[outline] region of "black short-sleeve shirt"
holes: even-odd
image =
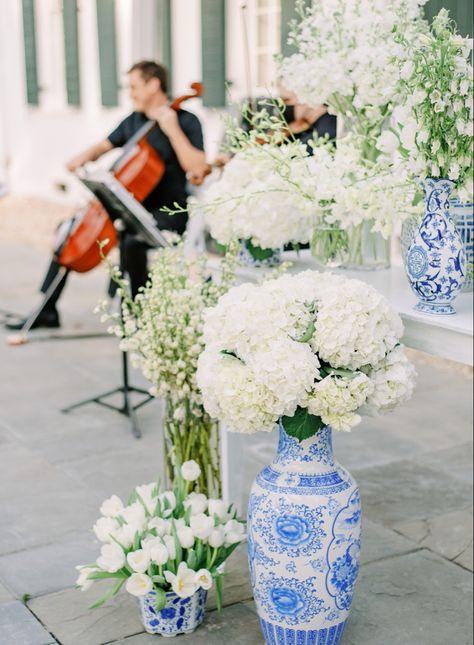
[[[184,232],[187,218],[182,215],[169,216],[159,211],[164,206],[172,207],[174,202],[184,206],[187,198],[185,172],[180,165],[175,152],[168,138],[158,126],[147,137],[148,142],[158,153],[165,164],[165,173],[157,186],[143,202],[143,206],[154,215],[160,228],[169,228],[180,233]],[[144,113],[134,112],[124,119],[113,132],[109,134],[107,138],[114,147],[123,147],[126,143],[148,120]],[[197,117],[193,114],[184,110],[178,110],[178,121],[181,128],[193,146],[198,149],[203,150],[203,137],[201,125]]]

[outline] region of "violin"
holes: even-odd
[[[55,252],[57,262],[69,270],[81,273],[90,271],[100,263],[103,255],[107,255],[117,243],[117,236],[115,228],[108,214],[98,200],[92,200],[89,205],[71,218],[69,232]],[[157,123],[150,120],[127,142],[120,157],[115,161],[110,170],[119,181],[139,202],[143,202],[161,180],[165,171],[165,164],[155,149],[148,143],[147,138],[153,129],[157,127]],[[182,103],[189,99],[202,96],[204,88],[202,83],[196,82],[191,85],[192,92],[174,99],[170,105],[172,109],[179,110]],[[196,183],[201,183],[205,175],[196,178]],[[98,243],[107,240],[107,244],[100,248]]]

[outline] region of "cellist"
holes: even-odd
[[[67,164],[68,171],[74,172],[88,162],[95,161],[112,149],[121,147],[149,120],[155,120],[158,126],[148,136],[148,142],[158,153],[165,164],[165,172],[160,182],[143,202],[144,207],[153,214],[159,228],[174,231],[179,234],[184,233],[187,221],[186,213],[169,216],[159,210],[165,207],[172,207],[175,202],[184,206],[187,198],[186,175],[200,176],[205,173],[207,167],[204,150],[201,124],[196,116],[182,109],[174,110],[169,107],[167,72],[163,66],[153,61],[142,61],[133,65],[128,72],[129,95],[135,110],[121,122],[106,138],[72,158]],[[147,262],[147,245],[126,232],[122,244],[123,269],[129,274],[132,296],[136,295],[138,288],[145,285],[148,273]],[[31,328],[44,327],[56,328],[60,326],[60,320],[56,305],[66,282],[67,273],[33,324]],[[40,290],[45,293],[59,271],[59,264],[53,259],[50,264]],[[25,319],[14,323],[6,323],[9,329],[22,329]]]

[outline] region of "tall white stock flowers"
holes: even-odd
[[[220,468],[218,438],[215,425],[203,407],[201,394],[196,381],[197,360],[204,347],[202,332],[204,310],[216,303],[220,295],[226,291],[234,278],[234,261],[230,255],[223,259],[219,282],[213,279],[204,257],[193,260],[185,258],[183,246],[158,250],[154,259],[146,287],[132,300],[127,294],[126,286],[116,268],[109,265],[113,277],[119,284],[123,298],[122,315],[104,313],[104,318],[113,320],[111,331],[121,338],[121,349],[129,352],[134,365],[140,368],[151,384],[151,394],[164,399],[166,404],[165,430],[169,475],[172,481],[175,468],[192,458],[198,462],[200,469],[197,487],[203,493],[220,493]]]
[[[304,2],[299,2],[300,21],[294,23],[289,40],[298,48],[296,53],[282,60],[280,70],[284,85],[295,92],[300,102],[315,105],[327,104],[333,113],[349,118],[360,134],[366,135],[371,129],[380,130],[381,126],[393,108],[397,94],[398,62],[407,60],[409,53],[395,38],[396,28],[405,34],[407,40],[412,41],[419,31],[425,29],[420,8],[427,0],[314,0],[308,8]]]
[[[338,430],[349,430],[358,423],[362,412],[374,414],[392,409],[410,396],[414,386],[414,370],[403,354],[399,341],[403,332],[401,320],[392,310],[383,296],[366,283],[330,274],[307,271],[294,276],[285,275],[262,285],[246,284],[233,288],[219,300],[218,304],[207,312],[204,327],[205,350],[199,358],[197,377],[206,409],[233,431],[251,433],[261,430],[271,432],[281,418],[286,431],[302,440],[327,424]]]

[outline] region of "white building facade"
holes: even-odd
[[[171,71],[171,96],[177,96],[188,93],[191,82],[202,80],[207,89],[204,99],[192,99],[182,106],[199,115],[204,128],[207,155],[212,161],[222,136],[222,113],[251,93],[255,96],[272,92],[275,80],[274,55],[279,53],[286,38],[289,17],[295,12],[294,2],[282,0],[248,0],[245,4],[239,0],[3,0],[0,24],[0,181],[11,193],[74,201],[80,193],[77,183],[66,171],[64,165],[74,154],[104,138],[130,111],[126,85],[126,71],[135,62],[144,58],[162,61]],[[67,186],[67,193],[57,190]]]

